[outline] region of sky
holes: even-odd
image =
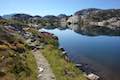
[[[120,8],[120,0],[0,0],[0,15],[3,15],[17,13],[24,13],[32,15],[39,15],[43,16],[48,15],[52,15],[65,14],[69,15],[73,14],[77,11],[82,9],[91,8],[98,8],[105,9],[116,8]]]

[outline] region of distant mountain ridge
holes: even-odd
[[[0,19],[4,19],[1,17],[0,15]]]
[[[2,18],[7,19],[13,18],[11,17],[15,14],[6,14],[8,15],[3,15]]]
[[[120,17],[120,9],[103,9],[93,8],[89,8],[87,9],[83,9],[75,12],[73,15],[80,15],[78,16],[83,15],[97,15],[95,16],[99,15],[97,16],[104,14],[105,15],[112,14],[108,17]],[[20,18],[29,18],[33,17],[46,18],[56,18],[54,17],[61,18],[69,16],[65,14],[61,14],[57,16],[51,15],[47,15],[42,17],[39,15],[33,16],[28,14],[20,13],[17,13],[13,14],[3,15],[2,18],[8,19],[13,18],[17,18],[15,17]],[[101,17],[103,17],[102,15]],[[115,15],[112,15],[113,14]]]
[[[27,23],[27,24],[32,22],[32,24],[37,24],[49,26],[52,25],[56,25],[57,27],[57,24],[61,24],[61,22],[66,24],[72,24],[70,23],[74,24],[75,23],[84,25],[84,24],[105,26],[107,25],[114,26],[120,26],[120,9],[103,9],[91,8],[87,8],[89,9],[84,9],[77,11],[71,16],[65,15],[66,14],[61,14],[57,16],[51,15],[47,15],[42,17],[38,15],[36,16],[34,16],[27,14],[20,13],[8,15],[1,16],[5,19],[10,19],[25,22],[23,23]]]
[[[78,11],[73,14],[75,15],[86,15],[93,12],[103,10],[101,9],[93,8],[89,8],[87,9],[83,9]]]

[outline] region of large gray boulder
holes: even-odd
[[[76,15],[69,17],[67,21],[67,23],[76,24],[80,22],[80,16]]]

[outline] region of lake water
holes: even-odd
[[[46,31],[54,34],[59,37],[59,42],[60,46],[64,48],[68,53],[68,55],[73,62],[78,63],[85,63],[90,65],[92,69],[93,69],[98,72],[95,74],[97,74],[103,77],[103,80],[120,80],[120,36],[110,36],[106,35],[90,36],[81,34],[81,32],[78,33],[76,30],[78,30],[77,28],[72,30],[70,28],[68,29],[60,29],[56,28],[54,29],[43,29],[41,30]]]

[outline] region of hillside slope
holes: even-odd
[[[17,33],[17,32],[6,28],[2,26],[0,26],[0,80],[36,80],[37,76],[36,78],[37,73],[35,69],[35,67],[36,63],[34,58],[30,51],[28,51],[28,50],[25,43],[23,38],[18,34]],[[30,60],[33,59],[32,61]],[[32,64],[31,66],[29,65]]]

